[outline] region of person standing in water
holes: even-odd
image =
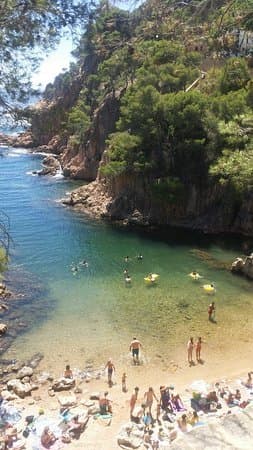
[[[135,365],[138,364],[139,364],[139,351],[142,346],[141,342],[135,337],[134,337],[130,345],[129,350],[132,351],[133,361]]]
[[[196,345],[196,358],[197,362],[200,362],[201,360],[201,353],[202,343],[202,339],[203,338],[199,337]]]
[[[209,305],[208,310],[208,317],[209,321],[214,321],[215,315],[215,303],[213,302]]]
[[[187,349],[188,359],[188,363],[191,365],[193,362],[192,356],[193,354],[194,344],[193,339],[191,336],[187,344]]]

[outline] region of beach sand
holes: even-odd
[[[140,387],[138,404],[142,404],[144,393],[151,385],[159,397],[159,385],[174,385],[176,391],[184,398],[190,397],[190,386],[193,381],[202,380],[212,383],[225,379],[228,384],[240,379],[246,379],[247,374],[252,368],[251,363],[252,345],[248,343],[244,344],[235,339],[234,343],[228,348],[213,347],[207,343],[203,345],[203,363],[190,366],[186,360],[186,349],[179,351],[177,359],[171,360],[166,364],[162,361],[135,366],[132,363],[130,353],[127,366],[115,361],[116,373],[113,379],[114,383],[112,388],[108,388],[106,374],[99,380],[92,379],[88,384],[84,379],[76,383],[82,389],[82,393],[77,395],[78,405],[88,400],[91,392],[102,392],[109,391],[109,397],[112,402],[113,414],[111,424],[107,426],[91,417],[86,429],[78,441],[73,440],[66,448],[73,449],[102,450],[110,450],[119,449],[116,438],[121,426],[129,421],[129,402],[134,386]],[[39,408],[43,408],[47,417],[58,417],[59,405],[56,392],[55,397],[49,397],[48,393],[49,383],[33,393],[33,397],[41,398],[34,403],[30,397],[15,401],[15,405],[24,408],[23,416],[38,414]],[[123,372],[127,373],[127,393],[122,393],[121,378]],[[46,359],[37,370],[46,369]],[[61,374],[57,373],[51,374],[57,378]],[[73,408],[73,412],[79,408]]]

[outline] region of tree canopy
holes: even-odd
[[[0,112],[9,112],[18,107],[19,103],[26,100],[31,87],[30,82],[30,75],[38,66],[41,60],[42,52],[46,53],[56,45],[64,32],[77,30],[78,28],[83,26],[88,17],[90,9],[93,7],[93,1],[61,0],[1,0],[0,5]]]

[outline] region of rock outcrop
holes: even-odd
[[[55,176],[58,171],[61,170],[61,166],[59,161],[55,156],[51,155],[50,155],[45,158],[44,158],[42,163],[43,167],[42,169],[36,172],[39,175],[50,175]]]
[[[106,140],[109,134],[115,131],[115,124],[119,117],[120,98],[122,94],[123,90],[122,90],[107,96],[101,106],[94,112],[93,117],[92,126],[87,134],[87,138],[85,143],[75,148],[70,145],[68,145],[61,158],[61,161],[64,175],[76,179],[82,179],[86,181],[94,181],[96,178],[98,173],[98,169],[105,147]]]
[[[232,263],[231,270],[233,273],[237,273],[245,276],[253,280],[253,252],[251,255],[244,258],[239,258],[241,257],[236,258],[236,260]]]

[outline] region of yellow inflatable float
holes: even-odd
[[[210,294],[216,293],[214,292],[216,291],[214,285],[212,284],[206,284],[202,286],[204,287],[203,288],[205,291],[206,292]]]
[[[153,274],[153,273],[148,275],[144,278],[145,282],[146,282],[150,284],[151,284],[157,281],[159,277],[159,275],[157,274]]]

